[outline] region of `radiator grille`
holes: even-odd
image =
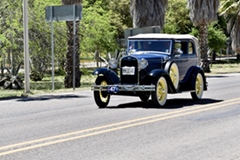
[[[139,75],[138,70],[138,60],[134,57],[128,56],[123,58],[122,57],[121,64],[121,68],[120,73],[121,83],[124,84],[138,84],[138,79]],[[122,72],[122,67],[135,67],[135,74],[133,75],[123,75]]]

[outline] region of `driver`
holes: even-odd
[[[161,51],[164,52],[165,52],[169,53],[170,51],[170,41],[165,41],[161,43]]]
[[[145,41],[143,41],[141,47],[142,45],[142,50],[146,50],[144,51],[149,50],[149,42]]]

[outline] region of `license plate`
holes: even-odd
[[[122,67],[122,75],[135,75],[135,67],[128,67],[124,66],[126,67]]]
[[[109,86],[107,91],[110,93],[117,93],[119,90],[118,86]]]

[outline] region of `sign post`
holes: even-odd
[[[76,65],[75,67],[76,57],[75,58],[76,51],[75,47],[76,39],[76,18],[75,20],[76,15],[75,11],[75,7],[73,4],[73,21],[74,19],[73,23],[74,27],[73,28],[73,45],[74,43],[73,48],[73,90],[75,90],[75,69]]]
[[[28,40],[29,42],[28,27],[28,4],[27,0],[24,0],[23,3],[23,17],[24,33],[23,32],[24,40],[24,78],[25,84],[24,82],[25,94],[30,93],[30,83],[29,68],[30,68],[29,65],[30,65],[29,62],[29,47]]]
[[[53,13],[52,9],[53,11],[52,7],[50,7],[51,11],[51,44],[52,48],[51,46],[52,60],[52,91],[54,91],[54,75],[55,77],[54,72],[54,33],[53,35],[54,31],[53,25],[52,14]]]
[[[64,5],[60,6],[47,6],[46,9],[46,20],[47,22],[51,22],[51,39],[52,61],[52,90],[54,90],[54,45],[53,26],[53,22],[56,21],[73,21],[74,28],[73,29],[73,90],[75,90],[75,60],[76,62],[75,57],[76,52],[75,48],[76,38],[76,21],[77,21],[81,20],[82,14],[82,5]]]

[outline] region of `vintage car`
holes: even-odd
[[[93,90],[95,101],[99,108],[107,107],[111,95],[119,95],[138,96],[143,101],[147,101],[151,95],[152,102],[158,107],[163,107],[166,103],[168,94],[174,94],[189,91],[193,100],[198,100],[202,99],[203,91],[208,89],[205,75],[202,69],[199,65],[198,50],[198,39],[191,35],[166,34],[154,33],[149,33],[147,34],[140,34],[128,37],[127,48],[126,54],[121,57],[119,61],[113,58],[109,62],[109,67],[101,68],[96,69],[92,74],[97,76],[95,84],[91,86],[91,90]],[[118,72],[116,72],[116,67],[120,68]]]

